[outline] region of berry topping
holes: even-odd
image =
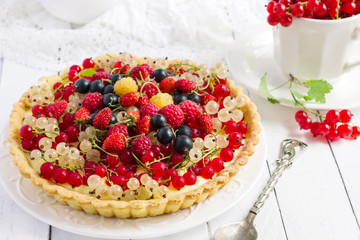
[[[61,101],[55,102],[55,103],[48,106],[47,109],[47,115],[50,117],[56,118],[60,118],[66,111],[68,103],[64,100],[59,100]]]
[[[86,107],[92,113],[99,109],[101,109],[103,106],[103,95],[102,97],[101,93],[95,92],[94,93],[90,93],[86,95],[85,96],[82,102],[83,107]]]
[[[120,99],[120,104],[124,107],[129,107],[134,105],[138,102],[139,98],[139,96],[138,92],[131,92],[124,94]]]
[[[198,105],[194,102],[190,100],[186,100],[188,101],[182,102],[179,105],[179,106],[184,114],[185,122],[186,123],[196,123],[197,120],[200,115],[200,110]]]
[[[180,107],[176,106],[177,105],[170,104],[160,109],[159,113],[163,115],[166,119],[168,124],[174,129],[179,126],[181,125],[184,120],[184,115]]]
[[[212,119],[209,115],[205,114],[201,115],[200,115],[197,120],[198,125],[201,131],[205,133],[209,133],[213,131],[213,123]]]
[[[159,90],[160,88],[161,92],[165,93],[169,93],[170,94],[174,92],[175,90],[175,80],[172,78],[169,77],[165,78],[161,81],[159,85]]]
[[[147,104],[140,109],[140,117],[143,118],[144,116],[148,116],[153,117],[159,110],[158,106],[153,103],[149,103]]]
[[[179,79],[181,80],[176,81],[174,86],[175,88],[176,89],[182,91],[183,93],[187,93],[190,92],[195,89],[196,85],[197,84],[193,81],[184,79]]]
[[[145,154],[147,150],[150,150],[152,143],[151,145],[151,140],[146,136],[141,136],[134,139],[131,144],[131,149],[134,154],[139,156]]]
[[[134,79],[142,80],[146,79],[149,75],[149,73],[145,67],[143,66],[137,66],[133,68],[130,73],[130,77]]]
[[[119,133],[123,134],[126,138],[129,137],[128,130],[127,131],[127,126],[123,124],[119,124],[115,125],[109,128],[108,133],[109,136],[115,133]]]
[[[77,121],[87,121],[90,116],[90,112],[87,108],[83,107],[76,111],[75,116],[74,114],[74,119]]]
[[[115,83],[114,88],[115,93],[119,96],[122,96],[126,94],[127,93],[132,92],[136,92],[138,91],[138,87],[136,81],[129,77],[125,78],[123,78],[119,80]]]
[[[108,125],[110,123],[111,117],[111,112],[110,108],[104,108],[96,115],[93,121],[93,126],[96,128],[101,129],[105,129]]]
[[[158,93],[150,98],[149,102],[153,103],[159,107],[160,109],[163,108],[163,107],[174,103],[171,95],[167,93]]]
[[[109,152],[118,152],[122,151],[125,147],[126,143],[125,145],[124,135],[120,133],[117,132],[112,134],[106,138],[103,144],[103,149]]]
[[[163,79],[165,79],[168,75],[167,71],[163,69],[155,69],[152,75],[153,75],[154,78],[156,82],[161,83]]]
[[[146,116],[142,118],[137,125],[135,129],[135,133],[139,134],[143,134],[147,135],[150,131],[150,117],[148,116]]]

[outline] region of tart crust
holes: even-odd
[[[93,214],[99,214],[106,217],[131,218],[137,218],[158,215],[175,212],[181,209],[187,208],[201,201],[214,194],[221,188],[225,186],[238,171],[240,167],[248,162],[248,158],[252,155],[259,140],[258,135],[261,130],[259,122],[260,120],[256,105],[250,101],[249,97],[243,94],[243,89],[235,85],[232,80],[228,80],[228,84],[231,90],[231,96],[235,97],[241,95],[245,100],[245,111],[244,116],[247,120],[248,128],[245,144],[240,149],[235,152],[234,159],[231,163],[209,180],[194,189],[187,191],[179,191],[163,199],[137,200],[128,201],[108,200],[100,200],[94,197],[71,190],[41,177],[31,166],[25,152],[20,149],[20,139],[19,130],[23,124],[23,120],[25,116],[27,109],[25,101],[25,93],[18,102],[13,105],[13,109],[10,118],[10,132],[8,136],[8,141],[11,142],[10,152],[13,156],[13,163],[18,167],[21,174],[30,179],[35,186],[40,187],[50,196],[54,197],[60,203],[66,204],[75,209],[84,211]],[[45,77],[48,83],[60,79],[59,75]],[[60,75],[64,75],[69,70],[65,69]],[[172,63],[181,61],[175,59]],[[97,58],[104,58],[104,55]]]

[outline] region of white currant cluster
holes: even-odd
[[[46,103],[50,103],[54,101],[54,95],[50,90],[49,92],[48,87],[46,83],[42,83],[39,85],[35,85],[31,86],[29,90],[26,92],[25,97],[25,103],[29,106],[33,106],[38,104],[40,105]]]
[[[205,111],[210,115],[212,115],[218,113],[218,119],[222,122],[226,122],[232,119],[236,122],[242,121],[243,117],[243,111],[239,109],[245,105],[245,100],[243,97],[239,96],[235,98],[231,97],[232,96],[227,96],[223,101],[224,108],[219,111],[220,106],[217,102],[213,101],[209,101],[205,106]],[[219,123],[216,124],[219,125]]]

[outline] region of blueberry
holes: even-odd
[[[150,124],[151,122],[151,126],[157,129],[162,128],[160,127],[164,127],[167,122],[165,117],[161,114],[155,114],[151,119]]]
[[[83,94],[89,92],[90,88],[90,81],[84,78],[81,78],[77,80],[74,85],[75,91]]]
[[[92,92],[96,92],[103,93],[104,87],[105,89],[105,84],[100,80],[95,80],[97,81],[93,81],[90,85],[90,91]]]
[[[109,124],[114,124],[118,122],[117,119],[113,113],[111,116],[111,119]]]
[[[103,100],[103,105],[107,107],[113,107],[113,106],[118,104],[118,96],[112,93],[108,93],[104,95]]]
[[[91,114],[88,120],[88,122],[91,126],[93,124],[93,120],[97,114],[102,110],[100,109],[97,110],[93,113]]]
[[[124,77],[120,74],[113,74],[110,78],[110,79],[112,82],[112,84],[114,84],[119,80],[123,78]]]
[[[198,104],[200,103],[200,99],[199,95],[196,94],[196,93],[192,93],[188,95],[188,99]]]
[[[189,127],[185,125],[180,125],[182,126],[177,127],[175,131],[175,133],[177,137],[183,135],[187,136],[191,138],[192,135],[190,127]]]
[[[174,135],[172,129],[169,127],[163,127],[161,128],[160,128],[157,134],[157,140],[162,144],[167,144],[171,142],[174,138]],[[190,139],[191,143],[193,142]]]
[[[167,74],[166,70],[159,68],[161,69],[155,69],[153,73],[153,77],[154,77],[156,82],[160,83],[164,78],[168,77],[168,72]]]
[[[192,142],[191,138],[185,135],[183,135],[178,137],[177,137],[174,142],[174,148],[176,151],[177,152],[181,154],[188,154],[190,150],[191,150],[193,146],[193,142]]]
[[[114,86],[113,85],[109,85],[105,87],[103,93],[103,94],[112,93],[114,92]]]
[[[181,94],[174,95],[174,102],[176,105],[180,104],[180,103],[188,100],[186,96],[187,95],[185,95],[181,93]]]
[[[174,96],[181,94],[182,94],[182,91],[180,90],[175,90],[174,92]]]

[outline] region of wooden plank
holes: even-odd
[[[357,239],[359,234],[359,230],[356,222],[337,168],[332,154],[326,139],[314,138],[308,133],[300,132],[294,117],[296,110],[286,107],[278,105],[272,105],[265,100],[259,97],[253,97],[257,105],[262,116],[264,128],[267,130],[267,140],[269,144],[269,159],[274,159],[278,157],[279,145],[282,139],[287,138],[295,138],[308,143],[309,147],[307,151],[295,162],[293,167],[285,172],[283,178],[276,187],[278,199],[288,237],[290,239]],[[342,151],[343,156],[352,157],[352,154],[348,152]],[[276,163],[270,165],[271,169],[275,169]],[[271,221],[266,225],[271,226]]]
[[[39,239],[43,240],[48,239],[49,231],[49,225],[46,224],[36,219],[28,214],[15,204],[6,193],[3,187],[0,184],[0,227],[1,239]],[[2,114],[4,116],[9,116],[12,104],[21,94],[18,89],[9,89],[8,81],[22,81],[18,74],[19,70],[19,66],[15,64],[10,64],[1,60],[0,61],[0,98]],[[3,130],[3,123],[7,123],[9,121],[8,117],[2,117],[0,120],[0,126]],[[34,73],[30,70],[25,68],[21,72],[22,76],[28,76],[27,73]],[[21,88],[21,84],[19,84],[18,88]]]

